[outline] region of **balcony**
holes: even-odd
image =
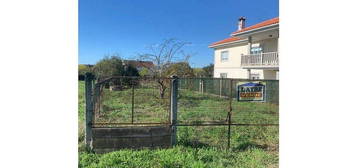
[[[266,52],[268,53],[263,53],[246,55],[242,55],[241,58],[241,67],[246,68],[277,68],[279,67],[278,58],[278,52]]]

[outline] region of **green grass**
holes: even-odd
[[[178,92],[180,92],[178,108],[178,120],[184,123],[196,122],[207,121],[226,121],[227,117],[227,113],[229,110],[229,104],[230,102],[228,98],[220,98],[219,96],[215,96],[211,94],[201,93],[196,92],[182,89]],[[278,124],[278,105],[268,103],[252,102],[239,102],[235,100],[232,100],[232,123],[249,124]]]
[[[79,167],[105,168],[107,167],[130,168],[134,168],[138,167],[143,168],[175,168],[179,167],[188,168],[192,167],[197,168],[230,168],[234,167],[251,168],[277,167],[277,156],[266,152],[260,149],[249,149],[245,151],[239,152],[224,151],[211,148],[194,148],[178,146],[170,149],[142,150],[135,151],[133,150],[122,150],[100,155],[89,153],[80,153],[79,158]]]
[[[79,150],[82,151],[85,149],[84,139],[85,137],[85,86],[83,81],[79,81],[78,90],[78,120],[79,118],[78,125],[78,140]]]
[[[147,88],[141,88],[139,89],[135,89],[134,96],[134,103],[135,101],[134,110],[134,116],[135,122],[168,122],[169,99],[166,96],[164,99],[158,98],[158,93],[157,89]],[[101,98],[101,107],[99,111],[100,116],[98,116],[94,119],[98,122],[131,122],[132,104],[132,90],[128,89],[121,91],[111,91],[108,89],[104,89]],[[168,92],[165,93],[168,95]]]
[[[231,148],[227,152],[227,127],[224,126],[178,127],[178,145],[171,149],[141,150],[122,150],[105,154],[94,154],[86,150],[84,146],[84,113],[85,109],[84,92],[84,82],[79,82],[79,104],[78,108],[79,120],[79,167],[278,167],[278,148],[279,140],[278,136],[279,132],[278,127],[274,126],[268,127],[236,126],[232,126],[231,131]],[[213,121],[218,122],[225,122],[229,103],[227,99],[207,94],[200,94],[196,92],[184,90],[179,90],[178,119],[180,123],[192,123]],[[169,99],[167,91],[165,99],[158,98],[158,89],[141,88],[135,90],[134,102],[135,100],[134,112],[135,122],[168,122]],[[131,90],[115,91],[104,90],[102,97],[100,113],[96,118],[97,122],[131,122]],[[232,121],[235,123],[271,123],[278,123],[278,106],[273,104],[265,103],[245,103],[232,101],[233,112]]]

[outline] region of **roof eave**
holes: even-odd
[[[231,42],[224,43],[213,45],[207,46],[210,48],[216,48],[228,46],[238,44],[244,43],[249,41],[246,39],[242,39],[244,40],[240,40]]]
[[[253,29],[241,32],[232,33],[231,36],[242,36],[249,35],[262,32],[275,29],[278,28],[279,28],[279,23],[275,23],[275,24],[268,25],[266,26]]]

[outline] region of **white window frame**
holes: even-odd
[[[263,53],[264,47],[263,49],[263,45],[259,43],[255,43],[257,44],[253,44],[251,47],[250,52],[252,54],[258,54]]]
[[[228,74],[229,73],[220,73],[220,78],[227,78]]]
[[[221,51],[220,56],[221,63],[222,62],[227,62],[229,59],[229,51],[227,50],[223,51]],[[223,56],[223,53],[227,53],[226,56],[226,58],[221,57]]]

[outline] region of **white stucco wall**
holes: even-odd
[[[277,79],[277,74],[276,76],[277,72],[276,70],[264,70],[263,75],[264,73],[264,79],[273,79],[273,80]]]
[[[220,73],[227,73],[227,78],[241,78],[246,79],[248,78],[247,74],[248,74],[246,69],[236,68],[216,68],[215,66],[214,71],[214,77],[218,78],[220,77]]]
[[[214,49],[214,77],[219,78],[221,73],[227,73],[227,78],[239,78],[248,79],[248,74],[247,69],[241,68],[241,55],[244,54],[244,55],[248,54],[248,43],[240,43],[242,44],[237,44],[226,47],[221,47]],[[278,38],[272,38],[258,41],[253,41],[252,44],[256,44],[259,43],[263,48],[263,52],[276,52],[278,48]],[[267,70],[251,69],[251,74],[259,74],[259,79],[276,79],[276,71],[272,70]],[[221,61],[221,51],[229,51],[228,61]]]
[[[243,69],[240,67],[241,61],[241,54],[247,54],[248,52],[247,43],[242,43],[244,44],[233,45],[235,46],[223,47],[214,50],[214,77],[220,77],[220,73],[227,73],[227,77],[230,78],[247,78],[247,70]],[[227,51],[229,52],[228,61],[221,61],[221,52],[223,51]]]
[[[253,76],[253,74],[258,74],[259,75],[259,79],[264,79],[264,74],[263,70],[255,69],[251,69],[251,73],[252,75],[250,76]]]
[[[215,57],[214,59],[215,61],[215,67],[220,68],[218,67],[231,68],[235,68],[240,67],[241,61],[241,54],[247,54],[248,50],[247,42],[243,44],[236,45],[234,46],[221,48],[215,49],[214,53]],[[229,53],[228,61],[221,61],[221,52],[223,51],[228,51]]]

